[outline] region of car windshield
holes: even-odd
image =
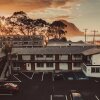
[[[80,94],[78,93],[72,93],[73,97],[73,100],[83,100]]]

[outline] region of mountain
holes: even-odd
[[[75,25],[75,24],[69,22],[65,20],[59,20],[62,22],[66,25],[68,26],[64,28],[66,29],[63,30],[67,31],[66,36],[74,36],[83,35],[84,33],[79,30]]]
[[[51,24],[42,19],[33,19],[29,18],[27,14],[25,12],[21,11],[17,12],[14,12],[12,15],[12,16],[6,18],[2,17],[0,18],[0,22],[2,23],[4,22],[9,26],[6,31],[4,29],[3,32],[4,30],[4,35],[8,33],[11,35],[11,34],[16,35],[16,34],[27,35],[32,35],[32,34],[37,32],[38,34],[41,33],[45,34],[48,30],[50,28],[51,30],[57,29],[57,27],[59,27],[58,30],[60,29],[60,31],[56,33],[63,33],[65,32],[66,37],[69,36],[74,36],[83,35],[83,34],[74,24],[69,22],[65,20],[63,20],[53,21]],[[52,31],[50,32],[54,33]],[[1,29],[0,31],[2,31]],[[4,20],[6,21],[3,21]]]

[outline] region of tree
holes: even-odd
[[[2,48],[2,51],[6,56],[8,59],[8,54],[11,53],[12,49],[12,45],[6,42],[5,43]]]
[[[54,34],[59,35],[59,37],[60,39],[62,35],[65,34],[64,28],[67,27],[63,22],[59,21],[54,21],[50,26],[53,31],[53,33],[56,33]]]

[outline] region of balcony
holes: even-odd
[[[82,70],[86,76],[91,77],[93,77],[100,78],[100,65],[96,65],[88,64],[83,63],[82,68]]]
[[[82,56],[78,55],[73,55],[72,58],[72,60],[82,60]]]
[[[67,62],[68,58],[68,55],[60,55],[59,58],[59,60],[66,60]]]

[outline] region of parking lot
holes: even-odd
[[[70,91],[75,91],[79,93],[80,94],[82,99],[74,99],[77,100],[99,100],[100,98],[100,83],[93,83],[95,82],[90,80],[81,72],[61,72],[62,76],[59,78],[55,78],[55,75],[57,75],[53,72],[34,72],[20,72],[15,74],[14,73],[13,78],[16,78],[13,81],[14,82],[15,80],[16,84],[18,82],[20,89],[20,91],[16,94],[5,95],[1,95],[0,98],[2,100],[72,100],[72,95],[71,97],[72,92]],[[8,82],[12,81],[11,79],[8,80]]]
[[[21,72],[21,74],[22,74],[29,79],[36,81],[56,81],[55,76],[56,73],[54,72]],[[58,74],[62,74],[62,78],[60,80],[64,81],[65,80],[74,80],[72,81],[79,80],[88,80],[88,78],[81,72],[58,72]]]

